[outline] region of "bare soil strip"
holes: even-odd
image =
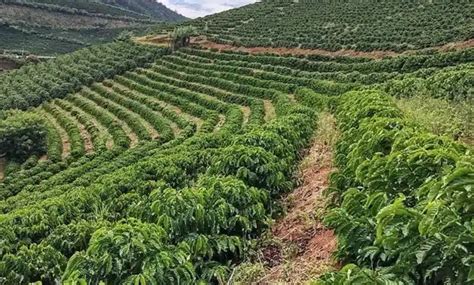
[[[78,127],[80,131],[80,134],[84,142],[84,148],[86,153],[92,153],[94,150],[94,146],[92,141],[92,137],[90,133],[87,130],[84,125],[83,125],[77,121],[76,122]]]
[[[247,106],[242,106],[240,107],[243,113],[243,125],[246,125],[248,123],[250,115],[251,115],[251,111],[249,107]]]
[[[134,38],[134,41],[137,43],[143,44],[154,45],[162,47],[169,47],[170,45],[170,37],[167,35],[160,35],[156,36],[146,35],[148,36],[138,37]]]
[[[272,102],[270,101],[272,100],[263,100],[265,113],[265,118],[264,118],[267,123],[276,117],[276,112]]]
[[[345,56],[352,57],[358,57],[376,59],[381,59],[387,57],[393,57],[401,55],[411,54],[422,51],[435,50],[440,51],[457,50],[474,47],[474,39],[464,41],[454,42],[439,46],[420,50],[410,50],[402,52],[386,51],[374,51],[368,52],[345,49],[336,51],[332,51],[320,49],[287,48],[261,47],[240,47],[227,44],[221,44],[210,41],[203,37],[196,38],[192,38],[190,43],[205,48],[217,49],[221,51],[231,51],[246,52],[252,54],[261,54],[268,53],[282,55],[319,55],[333,57]]]
[[[330,114],[323,113],[318,123],[319,131],[306,157],[301,164],[299,177],[302,184],[284,199],[284,204],[288,206],[286,215],[275,223],[271,229],[271,237],[278,242],[279,246],[272,244],[262,249],[262,260],[266,269],[264,275],[255,284],[303,284],[331,270],[340,266],[332,257],[337,248],[337,240],[333,230],[326,228],[322,223],[322,219],[325,215],[326,201],[322,193],[328,188],[330,174],[334,171],[333,160],[333,146],[338,137],[334,119]]]
[[[72,119],[79,129],[81,138],[84,142],[84,149],[86,153],[92,153],[94,150],[94,148],[91,135],[87,130],[84,125],[77,120],[67,111],[62,109],[60,106],[56,105],[63,113]]]
[[[224,124],[226,120],[226,117],[224,115],[220,114],[217,116],[219,116],[219,120],[214,129],[214,133],[215,132],[219,131]]]

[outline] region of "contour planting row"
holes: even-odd
[[[433,284],[437,283],[469,284],[472,280],[474,234],[472,230],[473,198],[471,188],[474,183],[474,160],[468,148],[449,139],[431,134],[413,122],[407,120],[389,97],[379,91],[369,90],[360,92],[350,92],[337,99],[336,116],[342,135],[336,149],[336,166],[338,170],[331,178],[333,203],[332,208],[325,220],[330,227],[334,228],[338,237],[338,257],[346,262],[355,263],[346,266],[339,272],[327,274],[320,280],[320,284],[343,284],[355,282],[367,284],[392,283],[403,284]]]
[[[0,75],[0,109],[5,110],[13,108],[22,109],[37,106],[46,101],[55,98],[63,98],[68,94],[77,91],[83,86],[108,78],[151,62],[158,56],[166,53],[166,50],[153,47],[135,44],[131,42],[117,42],[88,48],[70,54],[59,56],[58,58],[34,65],[26,65],[20,69]]]
[[[183,119],[182,112],[190,112],[189,118],[201,120],[200,131],[205,132],[211,131],[217,123],[219,128],[227,126],[226,120],[239,120],[243,116],[243,122],[251,124],[261,124],[265,118],[271,118],[266,112],[263,101],[240,95],[235,95],[217,88],[200,84],[194,84],[190,85],[178,79],[173,79],[148,70],[147,76],[130,73],[126,77],[118,76],[115,81],[105,81],[104,85],[98,84],[92,85],[91,89],[85,89],[79,94],[67,97],[66,100],[56,100],[47,106],[54,106],[58,113],[65,114],[61,129],[73,132],[65,140],[69,141],[69,137],[76,137],[75,142],[80,142],[78,134],[78,126],[81,126],[81,133],[87,133],[92,142],[97,141],[102,142],[98,147],[93,146],[94,151],[103,151],[106,138],[112,134],[111,138],[114,148],[128,147],[130,133],[126,134],[123,124],[137,126],[129,129],[134,131],[137,129],[146,130],[140,122],[147,121],[149,125],[154,124],[161,138],[167,140],[189,126],[189,122]],[[64,170],[64,164],[48,164],[40,161],[37,167],[24,169],[15,174],[7,176],[2,186],[4,199],[19,192],[23,187],[41,182],[41,185],[50,185],[47,181],[51,176],[54,182],[59,180],[54,178],[64,176],[55,174]],[[246,85],[242,85],[244,91],[251,91],[258,97],[266,96],[268,102],[267,109],[272,109],[270,98],[277,93],[268,90],[268,94],[264,94],[265,90]],[[250,114],[243,114],[239,107],[222,102],[214,97],[230,102],[250,105]],[[227,89],[233,92],[238,85],[215,77],[213,84],[224,82]],[[94,161],[101,161],[100,154],[88,157],[95,157]],[[70,114],[77,119],[74,125],[70,121]],[[159,83],[158,79],[167,79],[169,83]],[[142,132],[144,141],[148,140],[147,133]],[[218,112],[222,114],[223,121],[219,122]],[[84,142],[72,144],[79,145],[82,151]],[[178,108],[179,112],[171,111],[170,107]],[[175,123],[175,129],[169,128]],[[70,159],[65,165],[74,161]],[[55,145],[62,147],[61,142]],[[201,92],[193,92],[196,88]],[[110,150],[110,143],[106,142]],[[27,192],[34,188],[29,187]],[[119,119],[125,122],[120,123]],[[231,116],[235,118],[225,118]]]
[[[110,172],[88,186],[58,186],[45,190],[55,194],[36,198],[34,203],[12,209],[0,217],[0,230],[6,238],[2,245],[1,274],[7,282],[42,282],[76,281],[97,282],[101,280],[120,282],[143,279],[152,282],[196,282],[201,279],[211,281],[222,280],[229,270],[227,261],[239,256],[247,246],[246,239],[261,231],[271,214],[271,199],[290,189],[293,170],[296,164],[299,150],[307,144],[313,133],[314,112],[291,103],[285,95],[273,100],[280,117],[267,124],[249,127],[239,135],[243,118],[239,108],[228,107],[225,125],[218,132],[210,134],[201,133],[187,140]],[[102,262],[104,255],[113,267],[108,269]],[[124,246],[130,249],[122,254],[115,250]],[[131,236],[131,240],[118,237]]]
[[[444,54],[406,56],[378,61],[349,61],[338,58],[319,57],[315,58],[298,58],[264,55],[252,55],[237,53],[219,53],[193,49],[183,49],[173,55],[165,56],[149,69],[140,69],[123,77],[119,76],[113,81],[105,81],[104,86],[96,85],[91,89],[100,89],[102,93],[86,89],[80,94],[67,97],[67,101],[57,99],[54,104],[70,112],[77,120],[76,124],[92,143],[88,151],[104,150],[104,143],[106,148],[135,146],[141,141],[134,129],[145,140],[167,133],[177,135],[184,126],[184,122],[176,118],[185,118],[198,124],[200,130],[209,131],[225,122],[224,114],[229,107],[217,101],[240,104],[244,117],[244,123],[257,124],[272,117],[274,112],[269,98],[280,93],[294,93],[297,87],[304,86],[321,93],[331,95],[340,94],[354,88],[361,88],[368,84],[378,83],[377,86],[396,96],[411,96],[415,94],[431,94],[452,99],[469,99],[469,79],[472,74],[472,64],[457,64],[466,61],[472,61],[472,49]],[[70,140],[66,137],[62,136],[54,126],[48,125],[48,159],[59,161],[65,156],[70,156],[70,149],[65,152],[63,142]],[[405,74],[377,72],[356,75],[347,68],[353,68],[366,72],[370,70],[390,69],[398,66],[410,73]],[[28,160],[25,165],[35,165],[35,160]],[[356,79],[360,75],[364,76],[364,84]],[[305,71],[306,70],[335,70],[321,72]],[[167,111],[170,107],[173,112],[163,112],[163,106]],[[443,84],[435,84],[441,77]],[[99,100],[101,104],[87,98]],[[96,95],[102,95],[105,99],[101,99]],[[153,116],[147,118],[145,112]],[[11,170],[7,176],[17,171]],[[136,110],[131,112],[132,104]],[[109,104],[110,100],[117,104]],[[449,89],[445,86],[455,86]],[[165,126],[160,122],[167,122]]]
[[[183,65],[217,71],[235,73],[265,80],[275,81],[290,84],[272,87],[281,90],[286,87],[290,91],[299,86],[311,88],[317,92],[332,95],[338,95],[353,89],[369,85],[377,85],[389,91],[392,96],[411,96],[408,87],[415,80],[419,91],[435,97],[443,97],[448,99],[465,100],[472,96],[469,92],[473,71],[472,64],[474,60],[474,48],[457,51],[424,55],[409,55],[375,61],[355,62],[338,62],[337,58],[323,58],[317,61],[306,58],[299,58],[286,56],[264,55],[252,55],[228,52],[213,52],[195,49],[181,49],[176,55],[163,57],[177,65]],[[446,85],[455,87],[446,89]],[[455,90],[460,90],[457,95]]]
[[[399,0],[387,2],[362,2],[353,0],[342,2],[303,0],[298,1],[285,0],[281,1],[265,1],[198,19],[193,24],[199,27],[208,37],[215,42],[240,46],[257,47],[268,46],[333,50],[350,49],[362,51],[383,50],[398,51],[418,49],[440,45],[450,42],[468,40],[472,36],[473,28],[471,24],[474,5],[470,3],[448,1],[433,1],[429,2],[421,0],[407,2]]]

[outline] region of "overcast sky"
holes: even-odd
[[[195,18],[204,16],[215,13],[256,2],[256,0],[157,0],[169,8],[176,11],[181,14],[187,17],[191,18]]]

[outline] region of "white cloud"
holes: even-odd
[[[204,0],[157,0],[169,8],[176,11],[181,14],[187,17],[192,18],[202,17],[208,15],[224,11],[230,9],[246,5],[252,3],[256,2],[256,0]]]

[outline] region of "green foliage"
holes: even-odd
[[[345,266],[338,272],[328,274],[321,278],[321,279],[314,282],[311,284],[318,285],[343,285],[348,284],[361,285],[365,284],[384,285],[411,285],[413,284],[408,277],[397,275],[385,270],[372,270],[364,268],[360,268],[356,265],[352,264],[349,264]]]
[[[26,264],[5,280],[59,280],[66,283],[130,282],[183,283],[208,282],[224,282],[230,272],[229,266],[242,257],[248,246],[248,239],[254,237],[265,229],[272,214],[272,199],[290,188],[292,174],[298,158],[299,150],[307,145],[313,133],[315,112],[291,102],[286,95],[271,89],[266,93],[257,81],[251,81],[240,92],[248,92],[246,96],[228,92],[240,86],[216,78],[197,85],[201,77],[187,83],[163,69],[163,74],[153,71],[126,74],[117,78],[117,84],[110,81],[83,91],[83,96],[68,97],[66,103],[54,102],[48,110],[52,113],[72,112],[76,108],[96,118],[112,130],[109,111],[133,126],[133,120],[127,120],[127,113],[121,106],[158,125],[158,117],[151,109],[167,114],[165,107],[152,104],[144,97],[155,98],[178,105],[191,114],[208,119],[216,125],[215,114],[225,114],[225,120],[216,132],[201,132],[188,139],[179,137],[161,146],[157,143],[142,144],[131,150],[114,149],[78,159],[63,168],[56,164],[39,164],[10,177],[2,193],[8,202],[1,203],[0,229],[5,238],[1,243],[2,256],[0,267],[12,263],[8,258],[20,252],[20,245],[31,247],[35,245],[51,248],[53,253],[62,259],[61,263],[52,261],[56,266],[46,265],[40,271],[50,273],[38,277],[31,272],[37,266],[22,259],[15,262]],[[244,128],[242,111],[236,104],[249,104],[255,111],[255,120],[263,117],[261,98],[273,99],[278,116],[268,124],[249,124]],[[57,173],[44,181],[34,182],[20,178],[44,169]],[[209,92],[206,96],[200,92]],[[170,112],[167,118],[173,118]]]
[[[27,73],[16,81],[6,73],[7,82],[15,92],[41,96],[42,107],[31,111],[46,118],[48,157],[32,157],[22,164],[13,164],[0,187],[0,283],[34,282],[75,284],[94,283],[225,283],[236,264],[245,258],[250,241],[266,229],[274,212],[274,201],[293,187],[296,167],[315,133],[316,122],[334,124],[319,114],[322,110],[334,111],[341,133],[335,160],[339,171],[332,176],[332,209],[325,220],[339,235],[338,258],[358,265],[324,277],[342,283],[347,279],[364,284],[397,282],[427,284],[468,282],[471,264],[472,230],[470,226],[472,214],[472,156],[467,147],[431,134],[396,107],[393,99],[367,86],[412,77],[424,79],[472,59],[472,51],[410,55],[380,60],[316,57],[297,57],[209,51],[183,48],[170,55],[126,41],[90,49],[70,71],[71,63],[30,66]],[[50,100],[52,90],[64,82],[80,88],[81,92]],[[45,258],[31,261],[34,254]],[[359,90],[337,96],[353,88]],[[25,77],[35,82],[33,88]]]
[[[415,96],[411,98],[401,98],[396,101],[397,105],[406,115],[411,121],[415,121],[436,135],[447,136],[455,140],[459,140],[469,142],[474,139],[474,105],[468,101],[462,101],[454,102],[443,99],[433,98],[426,96]]]
[[[333,192],[339,196],[325,220],[327,224],[335,229],[339,239],[338,257],[358,264],[343,268],[341,272],[326,274],[318,284],[434,284],[438,283],[457,284],[467,284],[472,266],[472,252],[469,248],[473,241],[472,228],[470,224],[472,212],[468,204],[472,199],[470,192],[474,170],[469,149],[449,139],[430,134],[410,121],[404,119],[392,101],[384,94],[372,91],[346,93],[340,98],[336,115],[343,136],[337,147],[336,162],[340,172],[332,176]]]
[[[0,120],[0,154],[7,157],[9,159],[21,162],[29,156],[36,154],[43,154],[46,150],[46,131],[43,119],[36,115],[27,113],[14,112],[7,117],[6,119]]]
[[[54,98],[64,98],[67,94],[78,90],[84,85],[88,85],[95,81],[99,81],[145,64],[153,60],[158,55],[167,51],[147,46],[143,46],[127,42],[117,42],[111,44],[101,45],[81,50],[67,55],[61,56],[53,60],[35,65],[28,65],[9,73],[0,76],[0,108],[4,110],[12,109],[26,109],[37,106],[44,102]]]
[[[153,283],[175,283],[181,280],[192,280],[194,275],[193,267],[189,262],[189,256],[185,248],[166,246],[166,232],[158,226],[153,224],[145,224],[136,220],[123,220],[110,229],[102,228],[93,234],[86,252],[79,252],[72,256],[63,276],[64,282],[70,282],[84,280],[94,283],[102,281],[113,282],[129,282],[143,279]]]
[[[440,45],[445,43],[470,39],[472,32],[472,27],[469,21],[469,17],[474,10],[472,3],[436,1],[412,1],[408,3],[404,1],[377,2],[353,1],[342,2],[303,0],[296,1],[284,0],[282,1],[263,1],[237,9],[227,11],[198,19],[193,24],[198,25],[212,40],[221,43],[252,47],[262,46],[316,48],[328,50],[353,49],[361,51],[384,50],[401,51],[411,49],[417,49]]]
[[[460,65],[453,68],[447,68],[437,72],[426,78],[417,78],[412,76],[408,76],[402,79],[393,80],[386,83],[383,88],[391,95],[401,98],[408,97],[430,97],[458,101],[472,101],[474,95],[472,87],[474,84],[474,69],[472,64],[467,64],[463,65]]]

